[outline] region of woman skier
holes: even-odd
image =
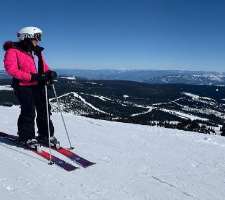
[[[5,51],[4,62],[5,71],[12,77],[12,85],[15,94],[19,102],[21,110],[17,123],[18,129],[19,142],[30,148],[36,149],[39,145],[39,143],[49,144],[48,129],[47,111],[46,107],[45,86],[46,85],[53,82],[57,77],[56,72],[49,69],[43,58],[42,52],[44,48],[37,45],[41,42],[42,30],[36,27],[23,27],[17,34],[18,42],[13,42],[9,41],[4,44],[3,47]],[[59,143],[54,136],[54,127],[49,116],[50,141],[51,145],[55,145]],[[35,116],[38,130],[38,137],[35,137]],[[51,108],[48,100],[49,114]]]

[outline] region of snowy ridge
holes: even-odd
[[[209,103],[211,105],[215,105],[215,100],[211,98],[207,97],[201,97],[198,95],[197,95],[190,93],[184,92],[183,94],[187,96],[192,98],[194,100],[198,100],[199,102],[206,103],[206,104]]]
[[[82,97],[77,93],[75,92],[69,92],[71,93],[67,93],[60,96],[57,98],[59,99],[72,94],[74,97],[80,99],[83,103],[87,105],[91,108],[98,112],[102,113],[107,114],[107,113],[97,108],[88,102]],[[52,99],[49,100],[51,101],[55,99],[56,98],[52,98]]]
[[[225,138],[211,135],[198,134],[163,128],[104,121],[75,116],[70,114],[64,114],[70,132],[72,141],[75,146],[75,151],[79,154],[97,163],[96,165],[86,169],[82,169],[69,173],[55,166],[49,166],[46,161],[35,155],[31,152],[6,144],[0,139],[0,152],[1,156],[0,173],[0,185],[1,199],[8,200],[14,199],[19,200],[29,199],[36,200],[47,200],[51,199],[58,200],[72,200],[76,199],[83,200],[97,200],[101,199],[108,200],[122,200],[126,199],[133,200],[159,200],[163,199],[170,200],[175,200],[179,199],[186,200],[223,200],[225,195],[224,155],[225,145]],[[19,108],[15,106],[10,108],[4,107],[0,107],[0,120],[1,131],[13,134],[16,134],[16,122],[19,112]],[[55,133],[63,145],[67,144],[59,113],[53,113],[53,120],[56,132]]]
[[[84,103],[93,109],[101,113],[102,113],[106,114],[107,113],[97,108],[91,104],[89,103],[82,97],[75,92],[72,92],[75,97],[79,99]]]
[[[224,85],[225,81],[225,73],[200,71],[195,71],[173,70],[165,70],[167,71],[161,70],[77,70],[75,69],[70,71],[70,73],[66,72],[66,70],[61,70],[63,75],[69,77],[73,74],[87,79],[91,81],[92,80],[126,80],[131,81],[146,82],[151,84],[160,83],[179,83],[186,84],[209,85]]]

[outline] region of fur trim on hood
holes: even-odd
[[[15,42],[11,41],[6,41],[3,45],[3,49],[6,51],[11,48],[15,48],[16,46]]]

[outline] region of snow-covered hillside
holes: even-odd
[[[97,120],[83,117],[66,114],[65,118],[77,153],[98,164],[85,169],[81,168],[72,172],[66,172],[54,165],[50,167],[46,161],[31,152],[12,146],[6,144],[0,141],[0,198],[6,200],[48,200],[52,199],[57,200],[154,200],[187,200],[191,199],[202,200],[223,200],[225,196],[225,138],[217,136],[198,134],[170,129]],[[12,134],[16,134],[16,122],[19,112],[19,108],[15,106],[13,107],[0,107],[0,131]],[[60,139],[62,144],[66,145],[67,143],[59,113],[54,113],[53,116],[56,132],[56,136]]]

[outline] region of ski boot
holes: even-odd
[[[50,145],[55,147],[57,149],[61,148],[60,147],[60,143],[55,136],[51,136],[53,137],[50,137]]]
[[[61,148],[60,147],[60,143],[56,138],[55,136],[51,136],[50,139],[50,145],[51,147],[55,147],[57,149]],[[48,137],[37,137],[38,142],[43,145],[48,147],[49,146],[49,142]]]
[[[35,139],[28,139],[28,140],[21,142],[20,143],[26,147],[24,148],[26,148],[37,151],[37,152],[41,152],[41,147],[37,140]]]

